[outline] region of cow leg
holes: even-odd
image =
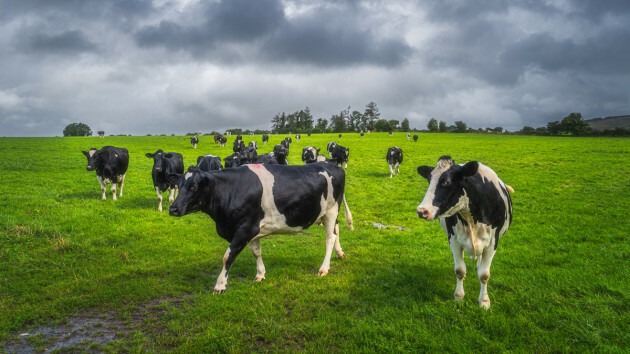
[[[257,274],[254,280],[255,281],[259,282],[265,279],[266,270],[262,258],[262,254],[261,250],[260,239],[254,239],[249,242],[249,246],[252,253],[256,259]]]
[[[450,242],[450,247],[453,255],[455,266],[455,273],[457,278],[457,282],[456,289],[454,294],[455,300],[462,300],[465,295],[463,283],[464,279],[466,275],[466,268],[464,256],[463,251],[463,247],[455,242],[453,237]]]
[[[399,168],[400,166],[399,162],[396,166],[396,174],[399,175]]]
[[[394,173],[394,169],[393,169],[391,164],[389,164],[390,172],[390,178],[392,178]]]
[[[127,174],[123,175],[122,176],[119,180],[119,187],[120,191],[119,193],[119,197],[122,197],[123,195],[124,180],[126,175]]]
[[[221,293],[225,292],[227,284],[228,272],[231,265],[236,257],[242,250],[247,244],[247,242],[235,236],[226,251],[223,258],[223,268],[221,272],[218,277],[217,282],[214,289],[214,294]]]
[[[106,186],[103,182],[102,178],[98,176],[97,175],[97,179],[101,187],[102,196],[102,200],[106,200]]]
[[[111,192],[113,196],[113,200],[117,201],[116,194],[116,183],[117,183],[116,181],[112,181]]]
[[[345,255],[340,245],[339,236],[340,236],[339,231],[339,224],[338,220],[336,220],[335,227],[335,232],[337,236],[336,236],[334,248],[337,255],[340,259],[344,259],[345,257]]]
[[[158,211],[162,212],[162,200],[163,198],[160,190],[158,186],[156,186],[155,189],[157,194],[158,200]]]
[[[169,203],[173,203],[174,201],[174,197],[176,190],[176,188],[170,188],[169,195]]]
[[[336,214],[333,218],[330,211],[329,214],[325,217],[324,221],[324,225],[326,237],[326,252],[324,260],[322,265],[320,268],[318,275],[323,276],[327,275],[330,268],[330,261],[333,248],[335,244],[337,238],[337,234],[335,232],[335,228]]]
[[[487,285],[490,275],[490,268],[492,260],[496,251],[493,245],[489,245],[484,251],[481,257],[478,261],[477,268],[477,272],[480,283],[479,305],[485,309],[488,309],[490,306],[490,301],[487,290]]]

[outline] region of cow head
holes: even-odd
[[[257,155],[257,150],[255,147],[251,146],[251,144],[244,148],[243,153],[244,158],[250,162],[255,160]]]
[[[340,145],[336,145],[338,146],[335,146],[333,150],[332,149],[331,157],[336,163],[340,165],[348,162],[349,152],[349,148],[346,148]]]
[[[190,166],[187,172],[183,175],[177,174],[169,174],[168,178],[170,182],[178,185],[179,191],[178,195],[173,203],[169,206],[169,215],[174,216],[182,216],[202,210],[204,208],[206,201],[204,197],[211,187],[211,175],[194,166]]]
[[[449,156],[443,156],[439,159],[436,167],[424,166],[420,166],[416,169],[420,175],[429,181],[429,187],[421,203],[417,209],[418,216],[430,221],[438,217],[448,217],[455,214],[467,206],[467,200],[464,185],[466,178],[476,174],[479,166],[478,162],[474,161],[469,162],[462,166],[456,165]]]
[[[310,147],[305,147],[303,150],[302,157],[302,161],[307,162],[305,163],[315,162],[316,158],[319,153],[320,149],[316,149],[313,147],[308,146]]]
[[[148,158],[152,158],[154,161],[153,167],[153,171],[157,172],[161,172],[163,170],[164,160],[164,159],[173,157],[173,153],[164,153],[163,150],[159,149],[154,153],[147,153],[144,155]]]
[[[99,154],[99,150],[96,149],[96,148],[92,148],[88,151],[82,151],[82,152],[87,158],[88,162],[86,168],[87,171],[92,171],[96,169],[96,163],[98,159]]]
[[[224,159],[224,164],[225,168],[234,168],[240,166],[243,162],[244,156],[239,153],[235,153],[225,158]]]

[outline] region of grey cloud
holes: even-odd
[[[30,54],[72,55],[79,54],[86,52],[93,52],[97,50],[97,45],[88,39],[83,32],[76,30],[70,30],[58,34],[52,35],[41,33],[21,33],[14,38],[17,47],[23,52]]]

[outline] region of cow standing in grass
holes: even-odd
[[[263,134],[262,136],[262,140],[263,144],[267,145],[265,144],[267,144],[269,139],[269,135],[267,134]]]
[[[418,139],[418,135],[413,135],[413,138],[414,142],[417,142]]]
[[[154,153],[146,153],[145,156],[154,160],[152,171],[152,176],[154,188],[157,194],[159,204],[158,205],[158,210],[162,212],[162,192],[169,191],[169,202],[172,204],[176,196],[178,187],[176,183],[172,183],[168,178],[168,175],[174,173],[183,173],[184,169],[184,164],[182,155],[175,152],[164,153],[163,150],[159,149]]]
[[[199,141],[199,138],[196,136],[191,137],[190,139],[193,149],[196,149]]]
[[[303,148],[302,156],[302,160],[305,164],[310,163],[315,163],[320,150],[310,146],[306,146],[308,147]]]
[[[457,282],[454,295],[456,300],[462,300],[465,294],[463,284],[466,273],[464,253],[473,259],[477,259],[477,273],[481,286],[478,300],[481,307],[490,308],[490,301],[487,290],[487,285],[490,275],[490,266],[496,251],[500,237],[506,233],[512,221],[512,207],[510,193],[514,190],[502,182],[493,170],[475,161],[469,162],[463,165],[456,165],[449,156],[441,156],[436,167],[418,166],[418,173],[429,182],[429,187],[417,211],[419,217],[429,221],[439,218],[441,227],[447,234],[455,265],[455,271]]]
[[[394,174],[399,174],[399,167],[403,160],[403,156],[402,149],[396,146],[388,149],[386,159],[389,165],[390,171],[390,178],[392,178]]]
[[[116,195],[116,184],[119,188],[119,196],[123,195],[124,182],[129,162],[129,154],[127,149],[110,146],[103,146],[100,150],[93,148],[88,151],[81,151],[87,158],[88,162],[86,168],[87,171],[91,171],[96,170],[97,178],[101,187],[102,196],[102,200],[106,200],[106,186],[111,183],[112,185],[111,189],[113,200],[117,200]]]
[[[352,217],[344,196],[345,180],[345,173],[340,167],[322,162],[299,166],[265,165],[254,164],[220,171],[204,172],[192,166],[184,175],[174,174],[170,176],[172,182],[179,185],[180,193],[175,201],[169,208],[170,215],[179,217],[199,211],[205,212],[215,221],[217,233],[230,243],[223,257],[223,269],[219,275],[214,289],[214,293],[223,293],[226,289],[229,269],[240,252],[248,245],[256,259],[257,274],[254,281],[262,281],[265,277],[266,271],[261,255],[260,239],[268,235],[300,232],[319,222],[324,225],[326,240],[326,253],[319,271],[320,276],[328,275],[333,248],[340,259],[345,257],[339,242],[339,229],[337,220],[341,204],[344,203],[346,222],[352,231]]]

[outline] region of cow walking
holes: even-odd
[[[399,174],[399,167],[403,160],[403,153],[401,148],[396,146],[388,149],[386,159],[389,165],[390,171],[390,178],[392,178],[394,174]]]
[[[269,139],[269,135],[267,134],[263,134],[262,136],[262,140],[263,144],[267,145],[265,144],[267,144]]]
[[[414,142],[417,142],[418,139],[418,135],[413,135],[413,138]]]
[[[466,266],[464,260],[464,252],[472,259],[477,259],[477,275],[481,283],[480,295],[478,299],[480,306],[487,309],[491,306],[487,290],[487,285],[490,275],[490,266],[496,251],[500,237],[506,233],[512,221],[512,207],[510,193],[514,190],[502,182],[493,170],[476,161],[457,166],[449,156],[442,156],[435,167],[419,166],[417,170],[420,175],[429,181],[429,187],[417,211],[419,217],[429,221],[439,218],[440,225],[447,235],[454,260],[457,280],[454,296],[456,300],[462,300],[465,294],[463,284],[466,273]]]
[[[261,255],[260,239],[268,235],[283,233],[293,233],[305,230],[315,223],[323,223],[326,237],[326,253],[318,274],[324,277],[329,271],[333,247],[339,259],[345,256],[339,242],[339,230],[337,220],[340,208],[343,202],[348,226],[352,230],[352,217],[344,196],[345,176],[344,170],[332,164],[320,163],[296,166],[268,165],[246,165],[238,168],[219,171],[205,172],[193,167],[189,168],[185,175],[172,174],[170,178],[173,183],[178,183],[180,193],[175,201],[169,208],[170,215],[179,217],[198,211],[206,212],[215,222],[218,235],[230,243],[223,257],[223,268],[214,287],[214,293],[222,293],[226,290],[229,269],[240,252],[248,245],[256,260],[257,273],[254,280],[261,281],[265,278],[266,271]],[[285,187],[292,184],[292,188]]]
[[[409,134],[408,132],[406,136],[408,141],[410,140],[411,136],[410,132]]]
[[[196,136],[191,137],[190,139],[193,149],[196,149],[197,147],[198,141],[199,143],[199,138]]]
[[[97,179],[101,187],[102,196],[102,200],[106,200],[106,186],[111,183],[111,189],[113,200],[117,200],[116,195],[116,185],[118,185],[119,191],[119,196],[123,195],[124,182],[129,162],[129,154],[127,149],[110,146],[105,146],[100,149],[92,148],[88,151],[81,151],[88,159],[86,171],[92,171],[96,170]]]
[[[172,204],[178,191],[178,187],[176,183],[172,183],[168,178],[168,175],[174,173],[183,173],[184,169],[184,164],[182,155],[175,152],[164,153],[163,150],[159,149],[154,153],[146,153],[145,156],[154,160],[152,171],[152,176],[154,188],[157,194],[159,204],[158,205],[158,210],[162,212],[162,192],[169,191],[169,202]]]

